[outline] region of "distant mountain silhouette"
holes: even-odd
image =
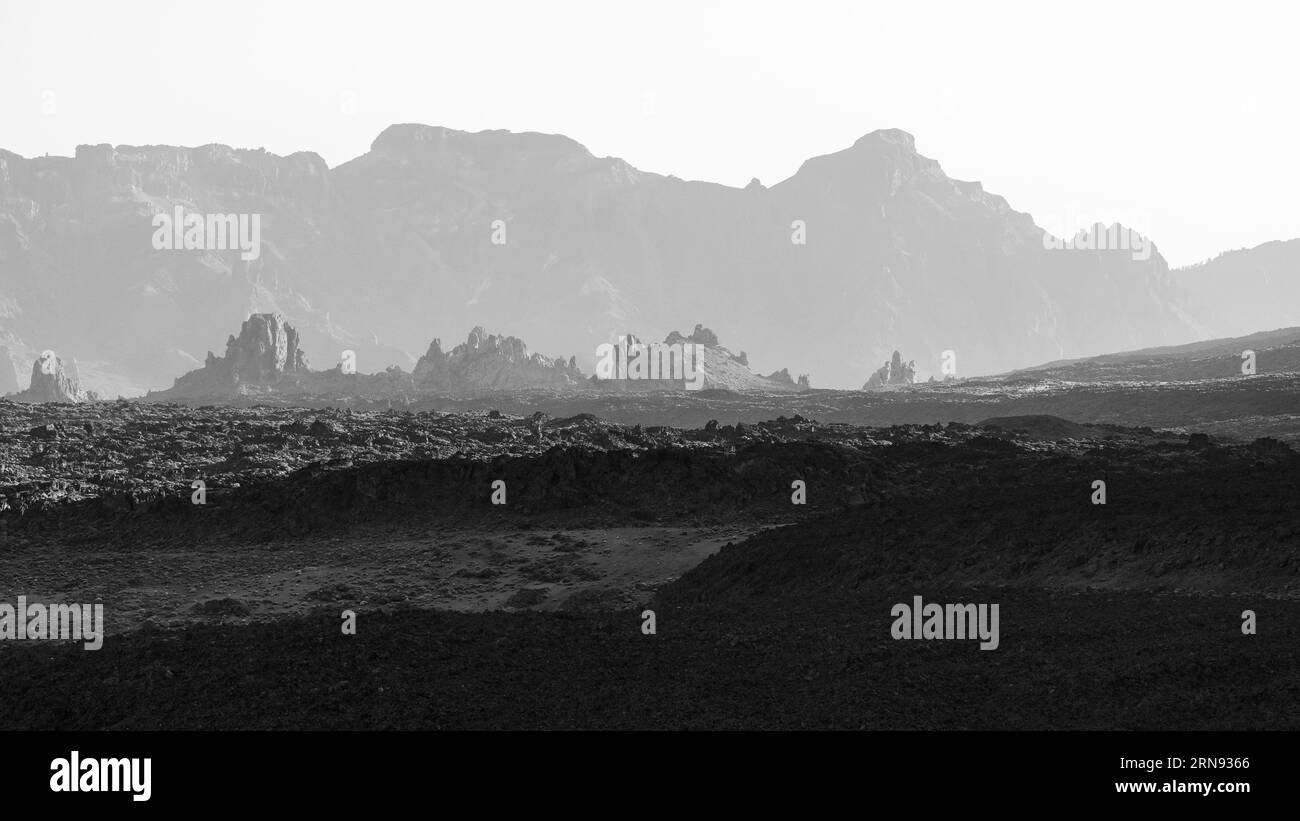
[[[1172,277],[1190,296],[1187,311],[1200,327],[1202,338],[1245,335],[1268,329],[1300,325],[1300,239],[1265,243],[1252,249],[1228,251],[1202,264],[1177,269]]]
[[[41,349],[80,359],[107,396],[159,388],[202,363],[202,352],[251,314],[279,312],[299,330],[301,346],[325,362],[349,348],[367,373],[395,364],[409,371],[439,328],[506,327],[542,350],[574,352],[577,366],[591,374],[597,346],[628,327],[657,339],[686,317],[707,317],[723,339],[743,341],[753,371],[808,373],[817,387],[857,387],[897,348],[915,359],[918,381],[937,372],[943,350],[955,351],[958,375],[1000,372],[1046,360],[1186,341],[1222,323],[1247,321],[1243,313],[1214,317],[1219,295],[1233,288],[1213,268],[1176,281],[1158,252],[1141,261],[1124,251],[1047,250],[1042,229],[977,183],[952,180],[900,130],[875,131],[842,151],[808,160],[785,182],[736,188],[644,173],[615,158],[598,158],[566,136],[494,131],[472,133],[409,123],[385,128],[366,154],[333,169],[309,151],[286,156],[222,146],[80,146],[75,156],[26,159],[0,150],[0,337],[23,374]],[[179,207],[191,214],[261,214],[260,256],[246,261],[237,250],[155,250],[153,217]]]

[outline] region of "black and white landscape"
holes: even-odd
[[[287,118],[262,125],[276,150],[219,142],[226,133],[196,99],[182,98],[168,117],[111,118],[98,128],[91,81],[38,102],[5,118],[44,123],[0,156],[0,727],[7,730],[432,729],[1300,730],[1300,503],[1300,230],[1237,246],[1249,222],[1217,225],[1222,251],[1200,262],[1114,216],[1060,230],[1007,190],[950,175],[930,136],[845,104],[862,129],[833,148],[791,158],[793,174],[746,185],[684,179],[584,147],[582,129],[544,134],[524,115],[469,129],[359,70],[340,93],[350,139],[361,133],[357,98],[388,114],[349,158],[324,159],[317,143],[336,136]],[[102,647],[57,631],[55,606],[102,604]],[[1073,153],[1153,151],[1141,134],[1167,126],[1115,116],[1131,144],[1070,142]],[[1187,197],[1157,219],[1184,242],[1211,204]],[[402,6],[364,41],[368,60],[396,59],[378,44],[424,14]],[[1088,176],[1064,157],[1049,165],[1027,133],[1022,175]],[[50,30],[42,13],[8,10],[2,43]],[[973,70],[950,31],[951,61],[910,31],[911,49],[957,74]],[[1245,161],[1208,153],[1195,174],[1206,191]],[[70,138],[56,117],[69,108],[84,131],[70,152],[36,150]],[[986,104],[1016,108],[1016,78],[998,76]],[[917,79],[906,95],[933,109],[952,101]],[[328,77],[318,45],[284,46]],[[1236,97],[1215,86],[1197,114],[1232,119],[1212,104]],[[788,138],[757,131],[736,144],[784,146]],[[1271,185],[1293,192],[1296,167],[1288,158]],[[542,31],[581,50],[583,40],[559,25]],[[428,92],[440,101],[458,76],[444,73]],[[792,114],[779,128],[796,136],[811,130]],[[961,142],[957,116],[936,142]],[[168,145],[201,127],[212,139]]]

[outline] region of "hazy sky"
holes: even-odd
[[[710,2],[423,1],[311,2],[71,2],[0,0],[0,146],[24,155],[71,154],[78,143],[262,146],[278,154],[313,149],[334,166],[365,152],[377,133],[393,122],[417,122],[473,131],[494,128],[567,134],[599,156],[616,155],[645,170],[743,187],[753,176],[770,185],[793,174],[804,159],[838,150],[877,128],[900,128],[915,134],[919,152],[938,160],[951,177],[979,181],[1054,232],[1094,219],[1122,221],[1152,235],[1172,265],[1196,262],[1224,250],[1300,236],[1300,132],[1297,126],[1297,5],[1293,3],[1094,2],[1065,4],[985,2]]]

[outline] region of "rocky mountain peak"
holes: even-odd
[[[242,324],[239,336],[228,336],[225,355],[220,358],[209,350],[203,367],[177,379],[172,390],[191,395],[223,395],[240,392],[249,387],[257,388],[274,385],[288,374],[306,374],[309,370],[308,359],[299,346],[299,333],[278,313],[251,314]]]
[[[854,147],[886,144],[899,146],[908,151],[915,152],[915,140],[913,135],[900,129],[879,129],[864,135],[855,142]]]
[[[467,341],[447,352],[443,352],[439,338],[435,339],[413,369],[412,378],[417,388],[445,392],[465,392],[579,385],[584,379],[574,357],[553,359],[536,353],[530,354],[523,340],[513,336],[490,334],[481,326],[477,326],[468,334]]]
[[[811,389],[810,378],[808,374],[800,374],[797,380],[790,374],[788,368],[783,368],[770,374],[766,378],[773,381],[796,389],[801,391],[805,391]]]
[[[239,383],[271,384],[287,373],[305,372],[309,368],[305,354],[300,348],[298,332],[278,313],[252,314],[243,324],[239,336],[229,336],[224,363],[233,381]]]
[[[699,345],[703,351],[697,365],[704,373],[703,383],[705,388],[741,391],[783,391],[804,389],[808,388],[808,377],[803,375],[797,383],[785,369],[766,376],[753,372],[750,367],[749,358],[745,351],[734,353],[722,344],[714,331],[698,322],[689,336],[676,331],[671,332],[664,338],[664,344]],[[640,342],[630,333],[627,337],[629,345]]]
[[[715,332],[699,323],[698,322],[689,336],[684,336],[676,331],[670,332],[664,342],[668,344],[683,343],[692,343],[715,347],[720,347],[720,342]]]
[[[888,387],[907,385],[913,384],[915,380],[915,361],[902,362],[900,352],[895,349],[890,360],[886,361],[880,368],[871,375],[863,386],[862,390],[876,390]]]
[[[30,388],[11,397],[16,401],[35,403],[75,403],[99,399],[93,392],[82,390],[76,377],[66,370],[62,359],[51,351],[46,351],[33,362]]]
[[[592,155],[582,144],[563,135],[495,130],[472,133],[443,127],[409,123],[391,125],[378,135],[371,145],[371,153],[376,156],[408,161],[425,166],[442,166],[449,170],[476,167],[511,168],[523,163],[549,164],[565,160],[592,160]]]

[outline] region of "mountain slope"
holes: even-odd
[[[1279,328],[1300,325],[1300,239],[1264,243],[1254,248],[1228,251],[1202,264],[1176,269],[1172,276],[1190,295],[1189,311],[1203,324],[1206,336],[1220,337],[1248,334],[1263,328]]]
[[[1243,376],[1244,352],[1254,352],[1254,375],[1291,374],[1300,373],[1300,327],[1291,327],[1239,337],[1209,340],[1177,346],[1168,346],[1108,354],[1084,359],[1055,361],[1013,372],[1007,379],[1051,379],[1074,382],[1152,381],[1173,382]]]

